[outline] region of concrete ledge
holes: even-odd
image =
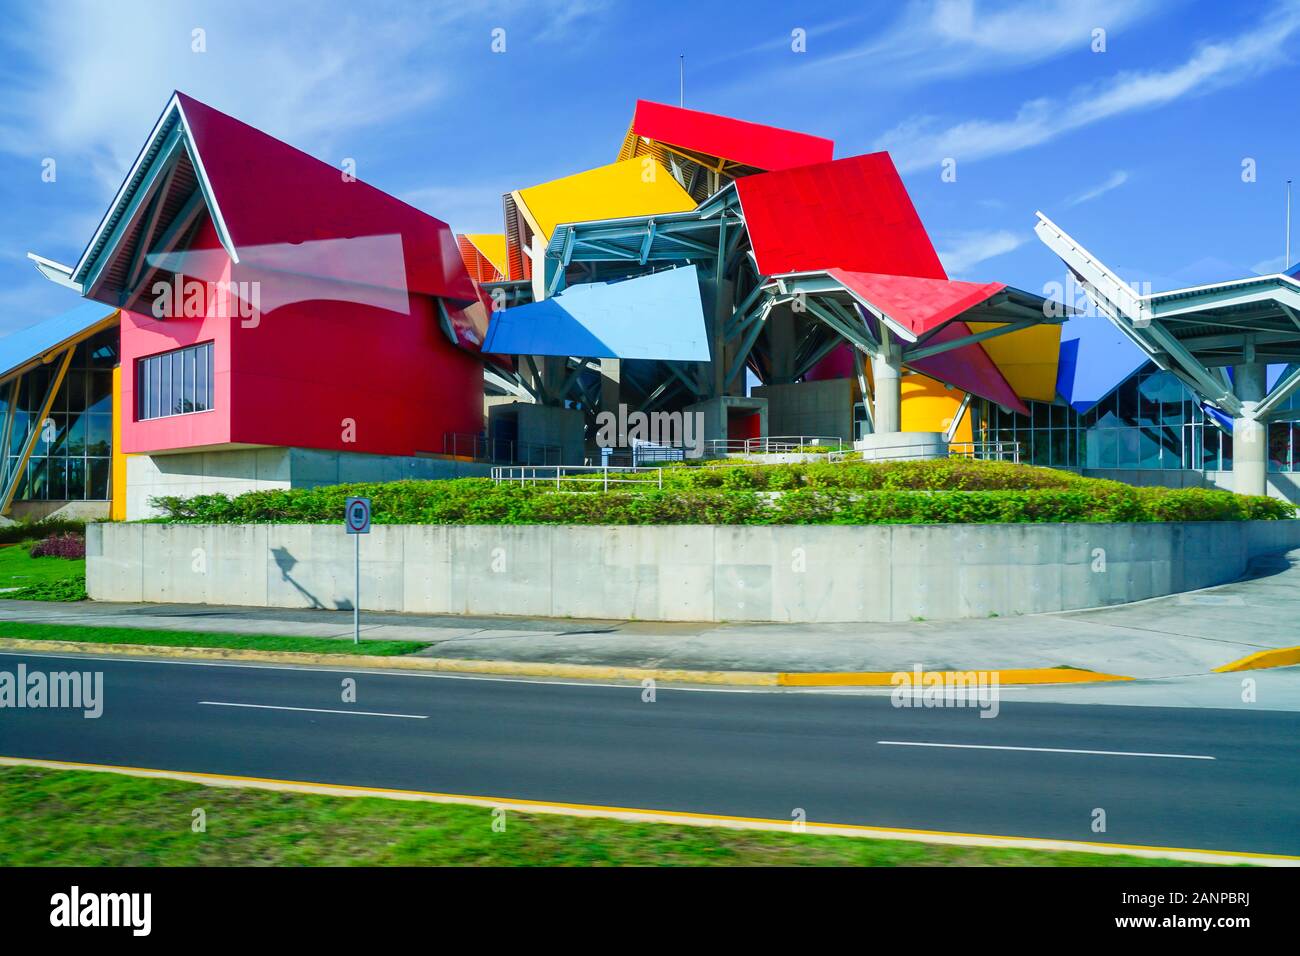
[[[1300,548],[1300,520],[1275,521],[1103,524],[788,526],[378,526],[360,541],[362,609],[401,612],[669,621],[818,623],[969,619],[1083,609],[1139,601],[1238,580],[1253,558]],[[87,532],[87,586],[91,599],[272,607],[350,609],[353,601],[353,542],[338,525],[281,525],[91,524]]]

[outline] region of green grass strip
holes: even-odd
[[[225,648],[271,651],[292,651],[340,655],[400,656],[413,653],[427,647],[429,643],[409,641],[363,641],[355,646],[350,639],[317,638],[264,634],[232,634],[138,628],[29,623],[0,621],[0,637],[123,645],[140,645]]]
[[[918,842],[630,822],[507,811],[504,832],[494,831],[492,810],[480,807],[209,787],[184,782],[99,773],[0,766],[0,866],[296,866],[347,865],[417,866],[720,866],[785,865],[812,866],[1173,866],[1175,861],[1087,853],[936,845]],[[206,832],[191,832],[195,809],[205,812]]]

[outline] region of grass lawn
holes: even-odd
[[[427,647],[427,643],[407,641],[367,641],[354,645],[350,639],[337,639],[258,634],[230,634],[120,627],[104,627],[0,621],[0,638],[18,638],[42,640],[191,647],[208,647],[273,651],[292,651],[344,655],[398,656],[412,653]]]
[[[507,811],[505,832],[494,832],[488,808],[367,798],[346,798],[205,786],[113,774],[0,766],[0,866],[399,865],[585,866],[596,865],[1007,866],[1162,866],[1177,862],[1095,854],[945,846],[913,842],[628,822]],[[206,814],[206,833],[192,833],[192,811],[198,807]]]
[[[56,557],[32,558],[27,550],[31,542],[0,547],[0,589],[21,588],[17,591],[0,591],[0,597],[7,598],[71,601],[85,599],[85,560]]]

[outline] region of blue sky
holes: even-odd
[[[0,333],[19,328],[75,305],[69,293],[41,279],[24,256],[31,250],[68,263],[77,258],[174,87],[335,164],[354,158],[360,177],[450,222],[457,231],[500,231],[500,195],[509,190],[614,160],[636,97],[677,102],[679,53],[686,56],[685,105],[832,137],[839,157],[889,148],[953,277],[1005,281],[1036,292],[1063,279],[1062,266],[1033,235],[1034,210],[1041,209],[1127,279],[1157,290],[1276,269],[1283,264],[1285,179],[1300,176],[1300,145],[1292,121],[1300,55],[1300,0],[1041,0],[831,3],[614,2],[562,0],[493,3],[297,2],[0,1]],[[505,30],[505,53],[492,52],[493,30]],[[806,51],[791,49],[794,30],[806,32]],[[47,158],[55,161],[55,182],[41,181]],[[955,182],[941,177],[946,159],[955,160]],[[206,51],[194,51],[194,30],[202,29]],[[1254,182],[1242,181],[1245,162],[1254,165]]]

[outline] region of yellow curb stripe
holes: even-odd
[[[238,787],[345,797],[368,797],[488,807],[511,807],[526,812],[618,819],[633,822],[647,822],[793,832],[792,821],[716,814],[541,801],[298,781],[187,771],[176,771],[31,758],[0,756],[0,766],[32,766],[46,769],[112,773],[154,779],[168,779],[210,786]],[[899,840],[952,845],[1032,849],[1163,858],[1214,864],[1250,864],[1270,866],[1300,866],[1300,856],[1249,852],[1136,845],[847,824],[808,822],[804,823],[805,831],[813,834]]]
[[[185,647],[133,644],[129,645],[13,638],[0,638],[0,650],[18,650],[44,652],[70,651],[89,654],[230,661],[400,670],[595,680],[655,681],[726,685],[777,686],[777,674],[768,672],[691,670],[534,662],[453,659],[401,656],[394,657],[203,647]]]
[[[968,678],[972,673],[997,677],[999,684],[1050,684],[1113,681],[1132,681],[1132,677],[1065,668],[1024,669],[944,671],[922,671],[923,678],[933,675],[945,682]],[[897,684],[896,674],[903,673],[914,686],[914,672],[832,672],[777,673],[777,684],[781,686],[811,687],[828,686],[892,686]]]
[[[648,679],[665,682],[717,685],[809,687],[892,686],[896,672],[769,672],[649,668],[537,662],[314,653],[291,651],[60,641],[0,637],[0,650],[61,651],[143,657],[175,658],[320,666],[367,668],[601,681],[622,680],[638,682]],[[1134,680],[1130,677],[1066,668],[972,670],[977,673],[998,676],[999,684],[1051,684]],[[972,671],[930,671],[946,680]]]
[[[1214,669],[1214,673],[1221,673],[1289,666],[1300,664],[1300,645],[1257,652]]]

